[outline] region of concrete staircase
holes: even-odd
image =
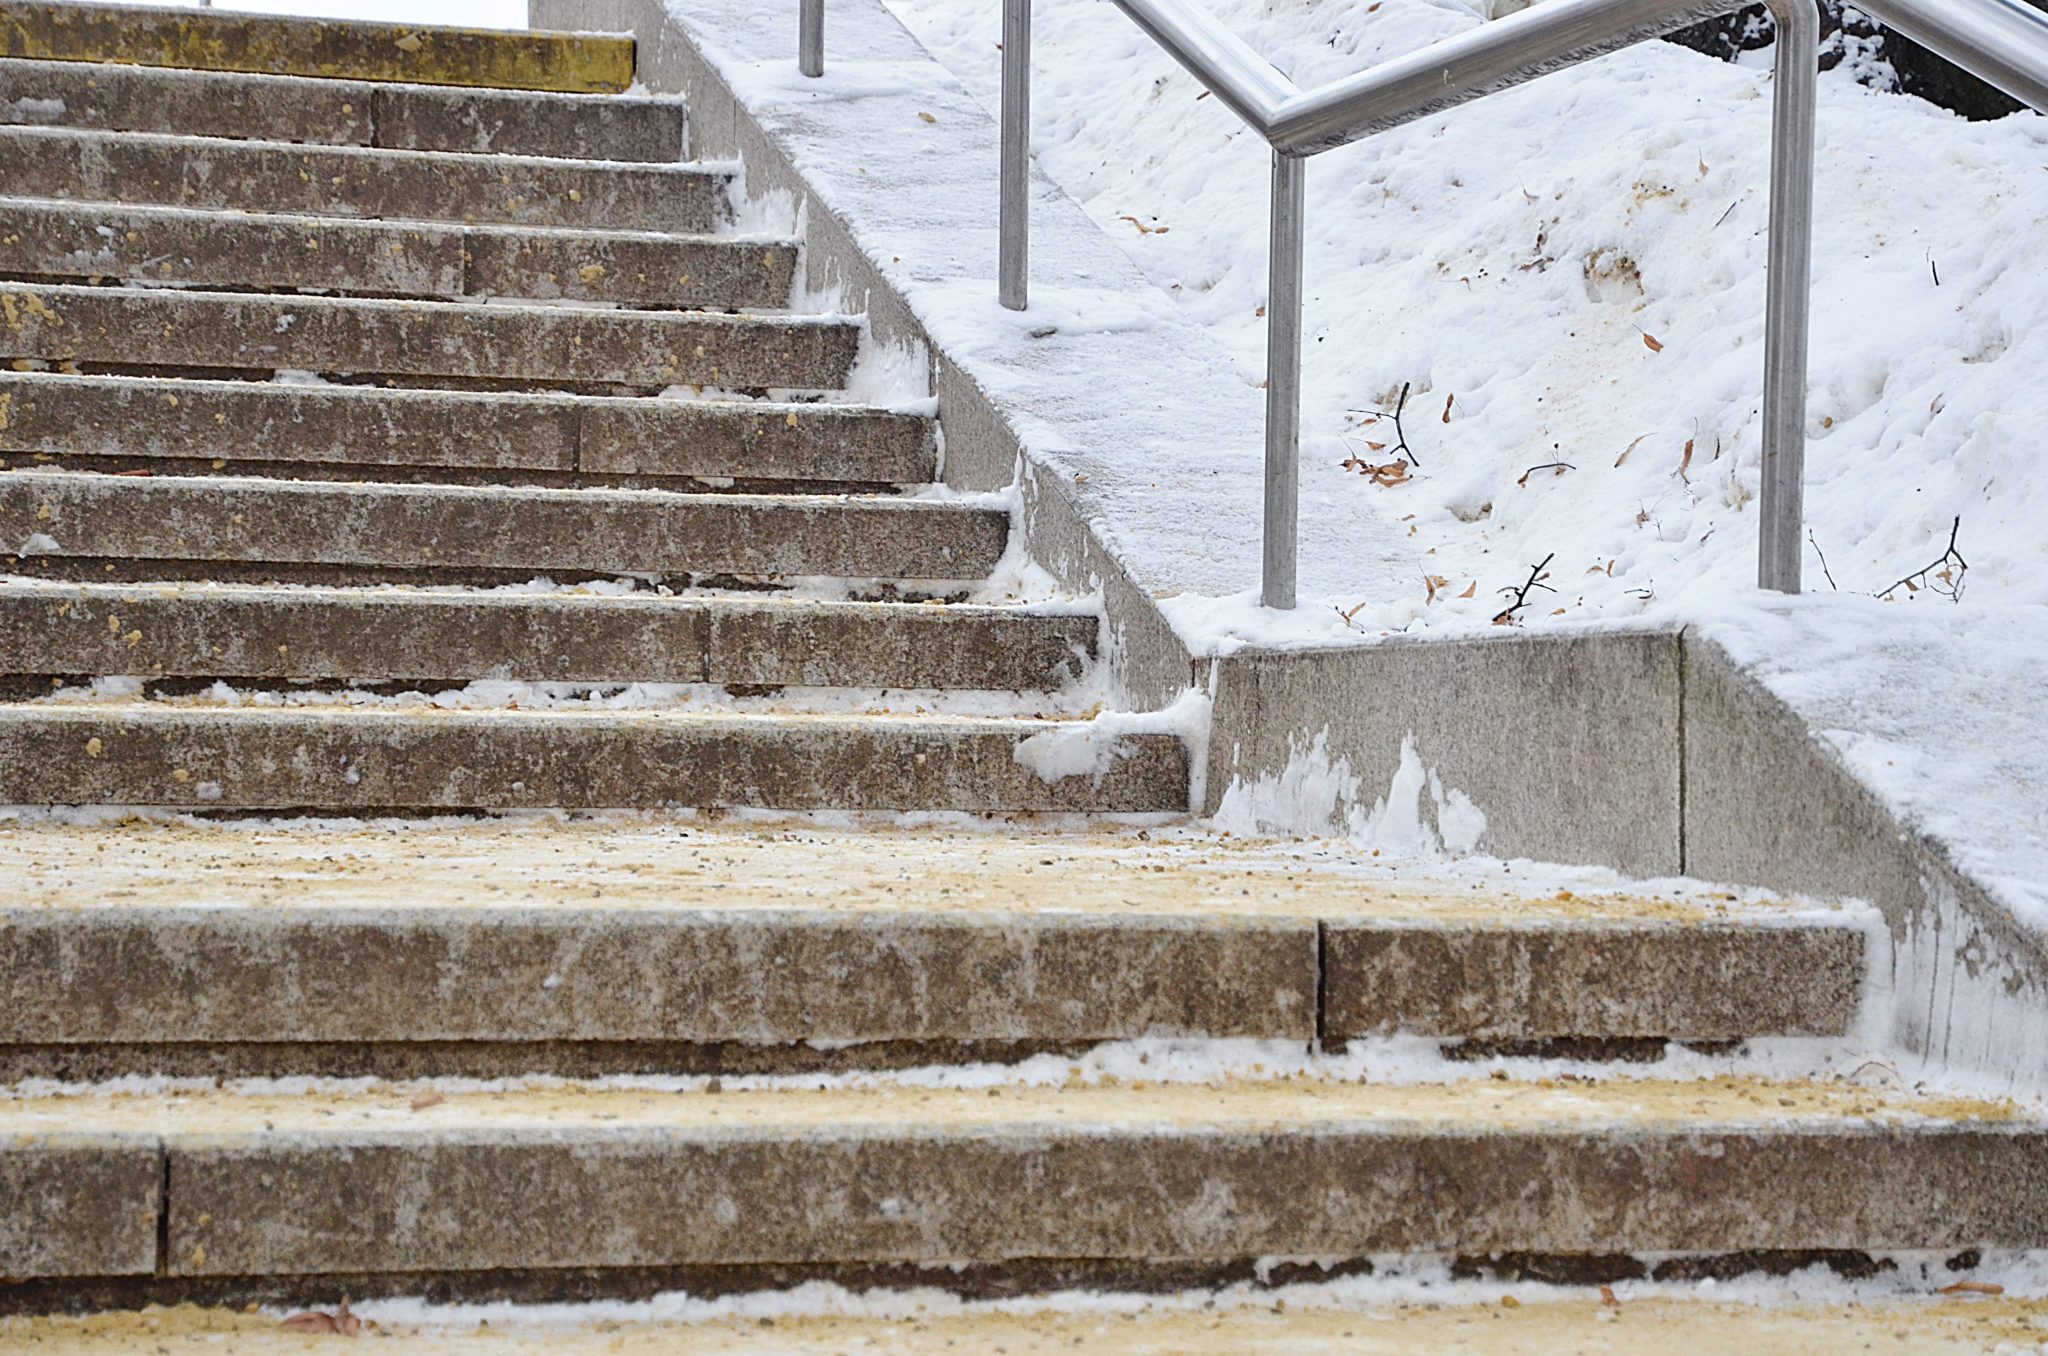
[[[15,369],[0,375],[0,664],[21,702],[0,707],[0,802],[400,810],[696,805],[975,811],[1184,811],[1186,752],[1168,735],[1120,740],[1101,775],[1043,779],[1012,756],[1025,739],[1060,736],[1060,721],[945,716],[944,692],[1060,690],[1092,663],[1096,622],[1069,610],[962,603],[1004,558],[1010,531],[1004,506],[915,491],[938,472],[931,421],[850,402],[842,393],[861,343],[858,319],[789,312],[797,244],[724,233],[731,168],[685,162],[685,112],[675,101],[543,89],[616,89],[630,77],[629,41],[542,35],[502,37],[11,3],[1,12],[0,92],[0,353]],[[362,708],[360,684],[418,692],[475,681],[928,692],[922,717],[865,710],[861,699],[758,701],[743,714],[691,704],[476,712]],[[113,673],[146,679],[127,701],[75,703],[77,680]],[[190,695],[214,683],[291,695],[290,705],[227,706]],[[489,591],[506,584],[609,585],[623,575],[642,581],[631,595]],[[537,89],[450,90],[473,71],[502,72]],[[258,71],[151,68],[199,55]]]
[[[1007,1290],[1245,1275],[1259,1259],[1422,1253],[1619,1276],[1646,1254],[1755,1259],[2048,1245],[2048,1134],[2031,1108],[1824,1074],[1855,1041],[1883,934],[1864,908],[1794,905],[1698,890],[1596,894],[1367,869],[1342,849],[1231,844],[1186,826],[1190,751],[1166,725],[1089,720],[1098,621],[1058,602],[1001,602],[986,581],[1017,555],[1002,503],[943,493],[931,421],[847,400],[858,322],[789,311],[798,244],[730,234],[730,167],[688,163],[681,106],[632,95],[629,39],[413,29],[0,1],[0,508],[0,805],[114,808],[0,820],[0,1313],[169,1299],[298,1301],[310,1291],[568,1296],[841,1279]],[[718,818],[724,809],[1146,815],[942,830]],[[255,813],[494,812],[487,819],[248,821]],[[617,808],[707,810],[699,817],[562,817]]]

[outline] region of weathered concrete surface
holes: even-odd
[[[0,56],[375,80],[601,93],[623,91],[633,80],[634,44],[629,35],[510,31],[289,18],[181,9],[0,0]]]
[[[313,289],[390,296],[452,298],[471,296],[596,301],[684,308],[786,307],[797,257],[792,244],[652,234],[481,227],[76,203],[43,199],[0,198],[0,274],[198,284],[270,290]]]
[[[635,164],[342,146],[320,146],[153,134],[16,126],[0,128],[0,185],[13,195],[213,209],[261,206],[262,210],[402,220],[497,223],[521,226],[653,230],[698,234],[711,230],[729,173],[692,164]]]
[[[673,907],[608,907],[601,899],[533,908],[275,908],[224,912],[174,907],[0,910],[0,1043],[555,1041],[1086,1041],[1150,1036],[1312,1039],[1315,1033],[1315,925],[1304,919],[1197,917],[1138,919],[1088,910],[1032,915],[921,907],[910,901],[895,911],[718,908],[713,890],[699,889]]]
[[[1582,926],[1389,926],[1337,921],[1325,925],[1325,1033],[1337,1037],[1407,1033],[1441,1037],[1526,1040],[1568,1036],[1726,1040],[1762,1035],[1834,1036],[1849,1033],[1858,1017],[1866,941],[1861,932],[1839,927],[1588,923]]]
[[[120,804],[220,808],[576,808],[728,805],[797,809],[1127,812],[1179,812],[1187,803],[1187,754],[1177,736],[1129,735],[1100,778],[1083,773],[1048,783],[1016,759],[1018,744],[1045,731],[1080,728],[1055,722],[947,717],[735,715],[666,712],[548,711],[170,706],[154,703],[0,706],[0,804]]]
[[[598,97],[489,89],[443,89],[385,84],[372,88],[376,145],[398,149],[471,152],[630,162],[664,163],[682,160],[687,150],[687,120],[684,105],[677,99],[610,94]]]
[[[1010,521],[1001,510],[930,501],[834,496],[681,495],[663,492],[301,482],[247,478],[128,477],[21,471],[0,476],[0,542],[30,562],[62,557],[521,569],[660,574],[723,573],[970,580],[985,576],[1002,554]]]
[[[192,676],[280,679],[469,680],[484,678],[583,683],[716,683],[1011,691],[1055,687],[1075,674],[1094,646],[1096,619],[1005,608],[908,604],[531,595],[444,591],[284,589],[199,585],[118,586],[0,582],[0,670],[10,674]]]
[[[406,1091],[342,1095],[106,1097],[0,1103],[0,1131],[61,1116],[162,1133],[170,1163],[169,1275],[245,1275],[766,1262],[1353,1256],[1392,1252],[1537,1253],[2032,1247],[2048,1238],[2048,1131],[2006,1103],[1875,1092],[1852,1084],[1732,1079],[1588,1082],[1552,1089],[1484,1080],[1412,1088],[1309,1082],[1036,1088],[690,1092],[558,1090],[465,1094],[416,1111]]]
[[[88,1118],[59,1128],[0,1130],[0,1278],[150,1274],[155,1268],[163,1159],[155,1136],[148,1133],[95,1133]]]
[[[276,289],[309,288],[426,297],[457,297],[465,290],[464,234],[461,228],[430,224],[406,225],[327,218],[209,213],[180,208],[123,207],[42,199],[0,198],[0,273],[58,278],[119,279],[140,283],[175,282]]]
[[[675,383],[761,388],[837,389],[843,384],[858,347],[859,329],[844,318],[472,305],[467,303],[139,290],[82,286],[0,283],[0,357],[189,368],[276,369],[664,386]]]
[[[512,90],[436,87],[60,61],[11,60],[0,66],[0,123],[340,145],[661,163],[679,161],[687,150],[686,115],[680,100],[626,95],[587,96]]]
[[[1215,661],[1214,724],[1207,779],[1209,810],[1252,787],[1283,783],[1291,766],[1332,770],[1331,826],[1343,826],[1389,796],[1407,749],[1436,783],[1403,792],[1419,796],[1431,828],[1453,792],[1463,793],[1484,816],[1483,832],[1462,846],[1502,857],[1605,864],[1634,875],[1669,875],[1680,871],[1678,733],[1680,686],[1678,637],[1670,633],[1590,633],[1446,641],[1395,641],[1373,646],[1236,655]]]
[[[551,919],[598,936],[633,927],[778,927],[799,916],[825,931],[870,916],[878,929],[994,928],[1009,940],[1112,918],[1138,936],[1247,932],[1287,938],[1320,924],[1328,1035],[1358,1035],[1398,997],[1420,1030],[1450,1012],[1468,1035],[1480,1013],[1489,1032],[1509,1038],[1603,1033],[1604,1003],[1634,993],[1671,1015],[1710,1001],[1658,992],[1702,977],[1675,957],[1694,935],[1711,955],[1715,933],[1749,928],[1759,939],[1740,980],[1799,987],[1800,997],[1747,993],[1752,1023],[1731,1034],[1765,1034],[1773,1017],[1801,1004],[1811,1012],[1861,972],[1855,942],[1874,917],[1863,907],[1827,908],[1704,892],[1544,894],[1524,889],[1515,876],[1438,878],[1317,844],[1285,844],[1099,824],[955,829],[680,823],[661,815],[535,825],[521,817],[392,832],[388,825],[219,828],[178,822],[0,825],[0,909],[18,927],[77,953],[0,946],[0,999],[0,1039],[159,1039],[182,1028],[153,1016],[157,1005],[212,1014],[189,1030],[227,1030],[240,984],[181,982],[183,963],[267,965],[268,939],[332,922],[338,930],[440,928],[451,938],[545,935]],[[1488,932],[1547,933],[1577,950],[1662,929],[1667,959],[1572,1007],[1589,1025],[1558,1030],[1542,973],[1519,986],[1473,968],[1428,971],[1372,986],[1376,934],[1417,930],[1454,940]],[[574,968],[561,995],[420,979],[420,1013],[466,1011],[495,1002],[564,1023],[603,1006],[589,988],[598,971]],[[1183,992],[1208,980],[1162,961],[1157,982],[1127,996],[1155,1013],[1200,1008],[1223,1031],[1232,1012],[1297,1014],[1291,994],[1318,990],[1314,976],[1226,997]],[[412,975],[409,948],[318,970],[339,985],[372,973]],[[1050,981],[999,965],[979,975],[994,993]],[[133,944],[144,949],[114,969],[97,969],[79,957]],[[1068,1014],[1032,1014],[1033,1029],[1070,1031]],[[1105,973],[1126,973],[1117,942],[1103,940]],[[766,992],[780,992],[778,973],[763,960],[756,976]],[[894,962],[878,961],[871,973],[886,987],[901,973]],[[704,1012],[704,1022],[740,1021],[745,1006]],[[936,999],[920,1008],[935,1025],[954,1019]],[[618,983],[645,988],[650,973],[627,966]],[[1237,963],[1218,958],[1218,982],[1230,988]],[[76,977],[118,974],[118,991]],[[961,1013],[1005,1020],[965,999]],[[280,1008],[278,1032],[300,1031]],[[1810,934],[1839,930],[1834,946]],[[63,991],[47,1005],[26,996]],[[683,1021],[672,1004],[658,1020]]]
[[[471,229],[464,237],[469,260],[463,289],[469,294],[524,298],[602,301],[636,305],[777,308],[789,306],[797,258],[797,248],[790,242],[687,238],[665,233],[542,232],[504,227]]]
[[[930,480],[937,459],[929,420],[856,406],[534,395],[0,372],[0,449],[150,461],[165,459],[254,475],[270,462],[573,472],[654,477],[736,477],[911,484]]]

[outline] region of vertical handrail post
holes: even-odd
[[[1801,591],[1804,460],[1812,230],[1818,21],[1813,0],[1770,0],[1776,25],[1765,318],[1765,356],[1758,587],[1787,594]]]
[[[1028,277],[1031,0],[1004,0],[1000,121],[999,302],[1004,308],[1021,311],[1028,306]]]
[[[1289,610],[1296,606],[1303,247],[1306,160],[1273,152],[1269,269],[1263,545],[1261,601],[1266,607]]]
[[[798,67],[802,75],[814,78],[821,77],[824,72],[824,0],[800,0]]]

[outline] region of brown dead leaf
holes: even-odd
[[[1426,589],[1426,605],[1432,605],[1438,592],[1446,587],[1449,581],[1443,576],[1427,575],[1424,580]]]
[[[1500,1302],[1502,1308],[1515,1309],[1521,1307],[1520,1301],[1511,1295],[1503,1295]]]
[[[357,1337],[361,1328],[361,1320],[351,1313],[348,1297],[344,1294],[335,1313],[320,1311],[309,1311],[292,1315],[280,1321],[279,1327],[286,1330],[312,1334],[332,1334],[350,1338]]]
[[[2004,1287],[1999,1284],[1966,1279],[1941,1288],[1937,1292],[1944,1295],[1973,1294],[1992,1296],[2004,1294]]]
[[[1687,472],[1694,452],[1695,440],[1689,438],[1684,446],[1682,458],[1678,473],[1682,480],[1689,482]]]
[[[1640,435],[1628,445],[1615,461],[1614,466],[1619,467],[1624,464],[1630,455],[1640,443],[1650,435]]]
[[[1119,219],[1129,222],[1135,226],[1142,234],[1165,233],[1168,228],[1147,226],[1134,215],[1124,214]]]
[[[935,124],[937,120],[934,114],[924,111],[920,111],[918,115],[921,120],[928,124]]]
[[[1475,578],[1464,592],[1458,595],[1459,599],[1470,599],[1474,597],[1476,593],[1477,582]]]
[[[1645,332],[1642,336],[1645,346],[1653,352],[1662,352],[1663,344],[1653,336]]]
[[[1354,471],[1383,487],[1394,487],[1410,482],[1410,466],[1407,461],[1399,459],[1386,463],[1375,464],[1355,457],[1348,457],[1340,464],[1342,469]]]
[[[1621,1303],[1610,1285],[1603,1285],[1599,1287],[1602,1305],[1613,1307],[1619,1307]]]
[[[1262,318],[1266,315],[1267,311],[1266,306],[1262,304],[1255,309],[1255,316]]]
[[[421,1111],[442,1104],[446,1098],[438,1092],[429,1091],[418,1096],[411,1100],[410,1107],[413,1111]]]
[[[1442,422],[1447,424],[1450,420],[1453,405],[1455,398],[1454,394],[1447,396],[1446,402],[1442,416]]]

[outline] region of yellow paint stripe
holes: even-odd
[[[218,12],[0,0],[0,57],[84,61],[250,73],[586,93],[620,92],[633,78],[634,42],[627,36],[399,26],[365,22],[290,19]]]

